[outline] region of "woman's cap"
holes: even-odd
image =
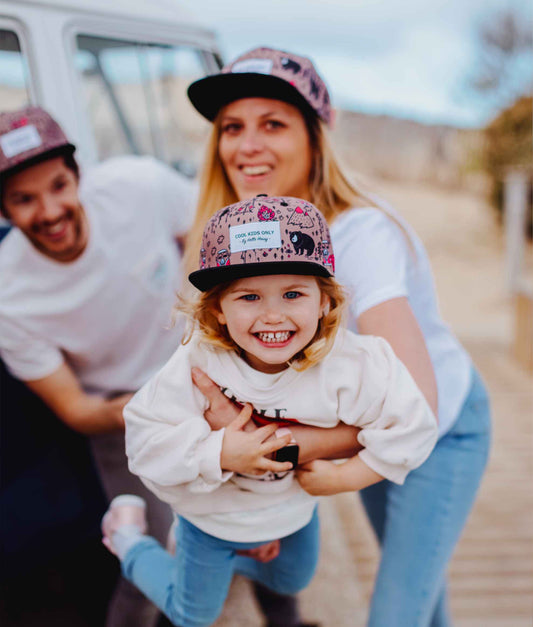
[[[222,107],[238,99],[252,97],[263,97],[285,101],[296,106],[300,109],[310,109],[329,126],[332,121],[332,112],[328,90],[311,61],[307,58],[283,51],[262,47],[243,54],[231,63],[223,67],[220,74],[208,76],[192,83],[188,89],[188,95],[194,107],[208,120],[213,121]]]
[[[247,277],[278,274],[292,274],[334,277],[334,258],[329,230],[326,220],[315,206],[304,200],[291,197],[271,197],[260,195],[254,198],[230,205],[216,212],[208,222],[204,230],[199,260],[199,269],[189,275],[190,282],[201,291],[205,291],[221,283]]]
[[[72,154],[76,147],[71,144],[60,126],[47,112],[40,107],[28,107],[14,111],[0,113],[0,179],[39,162],[45,159],[67,153]]]

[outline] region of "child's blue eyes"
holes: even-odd
[[[301,293],[297,291],[289,291],[284,294],[284,298],[285,298],[290,300],[299,298],[301,295]],[[255,301],[260,299],[259,295],[255,294],[245,294],[240,297],[241,300],[250,301]]]

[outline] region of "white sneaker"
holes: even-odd
[[[102,541],[108,550],[122,559],[126,551],[134,544],[147,532],[146,503],[140,496],[125,494],[114,498],[102,519],[101,528],[103,535]]]

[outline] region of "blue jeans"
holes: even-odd
[[[181,517],[177,531],[177,546],[176,557],[172,556],[152,538],[143,539],[129,550],[122,563],[123,575],[134,584],[179,627],[208,627],[218,618],[227,596],[232,577],[235,572],[261,583],[276,592],[283,594],[296,594],[308,585],[316,569],[319,549],[319,528],[316,507],[312,519],[305,527],[281,540],[281,550],[277,558],[267,563],[260,563],[250,558],[236,555],[236,551],[261,546],[266,542],[252,542],[244,543],[225,541],[205,533]]]
[[[368,627],[449,627],[451,623],[447,608],[446,579],[447,566],[471,509],[487,462],[490,445],[490,411],[487,393],[479,375],[474,370],[471,389],[455,424],[438,442],[433,452],[423,465],[409,474],[403,486],[384,481],[361,491],[362,501],[381,546],[381,559],[370,609]]]

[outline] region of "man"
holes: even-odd
[[[175,171],[149,157],[121,157],[108,160],[80,176],[73,154],[75,149],[57,123],[39,106],[0,115],[0,210],[14,227],[0,245],[0,355],[12,374],[23,381],[71,428],[90,437],[93,453],[108,499],[126,491],[149,499],[150,525],[164,544],[171,520],[170,509],[153,497],[127,469],[124,446],[122,409],[131,396],[172,354],[181,338],[181,329],[172,325],[171,313],[180,280],[180,256],[176,239],[185,234],[191,218],[192,186]],[[124,579],[119,585],[108,616],[109,626],[147,627],[155,618],[155,610]]]

